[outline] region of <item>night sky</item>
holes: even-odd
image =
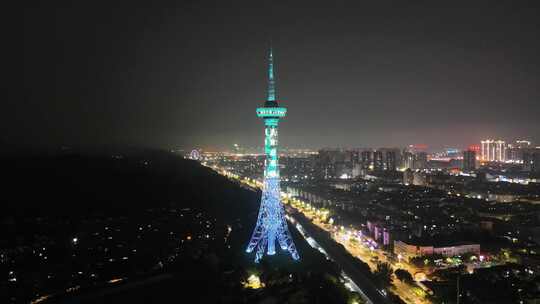
[[[292,147],[371,147],[425,144],[431,147],[464,147],[486,137],[496,137],[511,141],[520,138],[530,139],[540,145],[540,11],[535,1],[468,1],[461,7],[454,1],[427,1],[412,6],[409,2],[361,1],[328,1],[322,6],[317,2],[279,1],[147,1],[111,2],[82,1],[55,8],[50,5],[62,3],[46,1],[41,7],[26,7],[23,17],[23,98],[7,103],[0,116],[3,125],[0,143],[7,145],[29,145],[40,146],[126,144],[163,148],[199,146],[208,149],[228,148],[234,143],[246,146],[263,145],[263,124],[254,112],[265,100],[267,50],[272,40],[276,64],[278,98],[290,111],[279,127],[282,145]]]

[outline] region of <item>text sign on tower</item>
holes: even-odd
[[[260,117],[285,117],[286,115],[287,109],[282,107],[264,107],[260,108],[257,108],[257,116]]]

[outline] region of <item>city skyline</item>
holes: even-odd
[[[540,38],[539,1],[374,1],[140,1],[124,2],[48,2],[23,4],[22,97],[5,100],[0,116],[0,158],[6,180],[0,226],[0,291],[8,303],[197,303],[456,304],[536,304],[540,298]]]
[[[478,2],[464,6],[452,4],[430,6],[383,4],[347,6],[285,7],[277,2],[257,8],[238,3],[227,6],[188,3],[167,7],[112,7],[104,11],[98,4],[78,4],[70,8],[32,7],[24,11],[23,64],[23,102],[9,103],[2,116],[5,131],[0,140],[5,145],[63,146],[111,144],[126,144],[162,148],[194,146],[224,148],[235,142],[244,146],[261,145],[260,130],[243,126],[257,124],[248,109],[264,98],[264,67],[260,65],[271,39],[276,51],[282,101],[293,113],[291,119],[283,123],[283,145],[291,147],[358,146],[403,146],[421,142],[432,147],[467,146],[485,138],[526,139],[540,143],[538,76],[538,9],[525,3],[494,6]]]

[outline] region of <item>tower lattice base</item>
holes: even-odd
[[[294,260],[298,260],[299,256],[287,225],[284,213],[284,209],[280,200],[280,185],[279,178],[266,178],[264,184],[260,209],[258,216],[257,223],[246,251],[249,253],[256,249],[256,253],[255,262],[259,262],[265,252],[269,255],[274,255],[276,252],[275,248],[276,240],[282,250],[286,250],[290,253]]]

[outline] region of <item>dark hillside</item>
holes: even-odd
[[[232,303],[276,299],[281,302],[291,298],[300,303],[316,299],[324,299],[324,303],[342,303],[352,296],[338,281],[339,269],[306,243],[295,229],[291,230],[303,260],[295,263],[285,253],[267,258],[259,266],[253,263],[253,255],[245,254],[245,247],[255,223],[261,194],[243,188],[194,161],[187,160],[168,152],[139,150],[130,152],[68,153],[53,156],[4,158],[0,161],[8,180],[3,212],[0,217],[0,273],[7,274],[0,285],[0,293],[7,295],[11,302],[26,302],[46,297],[48,301],[95,303],[144,302],[166,302],[183,298],[195,298],[194,303]],[[241,284],[250,274],[258,274],[267,287],[256,291],[242,288]]]

